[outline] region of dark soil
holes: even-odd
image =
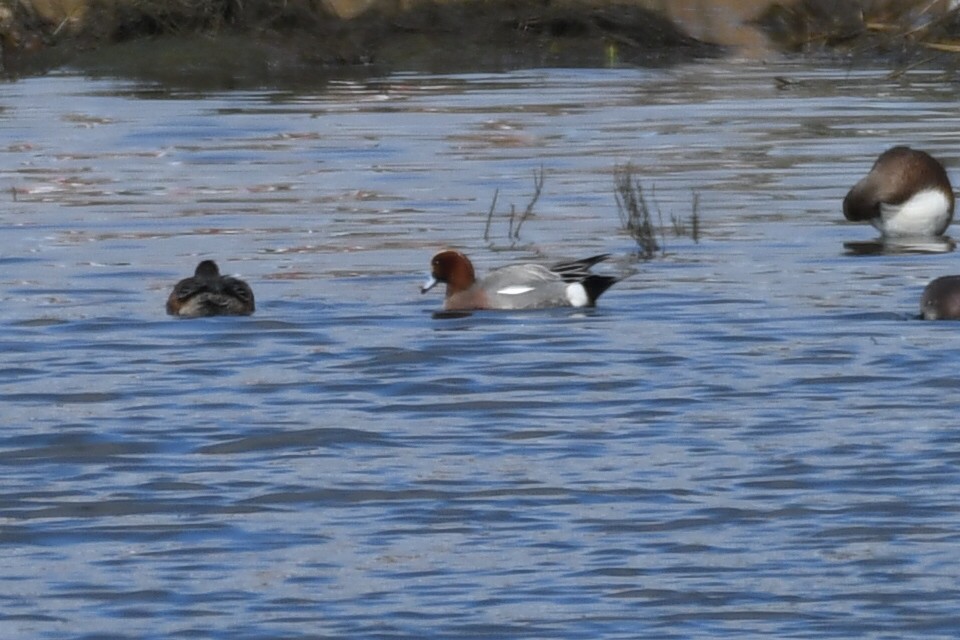
[[[541,0],[465,0],[457,2],[426,0],[408,11],[373,9],[351,20],[331,15],[318,0],[142,0],[132,3],[93,0],[83,23],[67,33],[21,10],[3,35],[5,71],[9,74],[31,73],[69,64],[85,71],[127,75],[167,75],[214,74],[225,82],[264,82],[308,72],[334,72],[343,68],[370,67],[382,71],[405,69],[427,71],[496,70],[537,66],[564,66],[663,65],[722,53],[720,47],[689,37],[664,16],[627,2],[599,3]]]

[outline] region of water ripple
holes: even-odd
[[[949,87],[923,71],[894,82],[881,70],[831,72],[801,65],[713,62],[665,70],[548,70],[457,76],[407,75],[327,82],[317,89],[181,94],[118,82],[57,75],[11,83],[0,123],[3,178],[16,196],[0,214],[9,238],[3,254],[0,390],[5,428],[0,440],[0,537],[7,550],[0,618],[8,638],[545,637],[554,638],[955,637],[960,441],[956,426],[955,326],[914,321],[923,284],[953,269],[950,252],[848,253],[845,245],[872,239],[869,228],[842,225],[838,202],[883,147],[910,140],[954,166],[957,154],[941,133],[958,119]],[[605,268],[626,276],[591,310],[437,315],[443,294],[417,292],[433,251],[452,244],[473,256],[481,273],[505,262],[613,253]],[[253,317],[179,321],[163,314],[168,289],[207,256],[252,283],[259,308]],[[630,161],[665,219],[690,215],[693,192],[700,195],[700,241],[664,232],[662,254],[643,262],[615,212],[612,172]],[[524,207],[541,168],[546,187],[520,238],[508,237],[510,207]],[[803,79],[790,94],[775,89],[773,74]],[[489,238],[484,239],[490,202],[499,189]]]

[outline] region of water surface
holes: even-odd
[[[891,81],[883,71],[827,71],[796,65],[729,61],[658,70],[539,70],[456,76],[401,74],[284,89],[201,93],[133,82],[57,74],[6,84],[0,94],[2,323],[0,505],[4,549],[0,617],[7,638],[535,637],[539,638],[956,637],[960,485],[955,358],[960,340],[956,324],[916,322],[920,292],[930,278],[959,271],[953,252],[849,255],[843,243],[873,240],[872,229],[842,222],[840,199],[885,147],[905,142],[934,153],[958,177],[956,89],[919,70]],[[626,275],[593,309],[433,318],[443,296],[418,294],[432,253],[447,245],[465,250],[482,272],[506,262],[613,254],[604,271]],[[177,321],[162,313],[168,290],[206,257],[250,281],[258,298],[254,317]],[[613,194],[613,170],[630,163],[664,221],[663,252],[645,262],[620,226]],[[509,211],[526,207],[541,169],[544,191],[517,239],[509,238]],[[669,219],[688,220],[697,197],[700,240],[673,233]],[[485,241],[486,219],[496,192],[497,206]]]

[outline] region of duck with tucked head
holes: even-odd
[[[167,314],[188,318],[222,315],[250,315],[256,310],[253,292],[247,283],[240,279],[228,276],[221,276],[217,264],[211,260],[204,260],[197,265],[194,276],[183,279],[176,284],[166,303]]]
[[[420,292],[425,293],[441,282],[446,284],[444,311],[540,309],[554,307],[592,307],[603,292],[620,279],[616,277],[592,274],[588,271],[593,265],[608,258],[607,254],[553,265],[549,268],[538,264],[521,264],[502,267],[493,271],[481,280],[477,280],[473,265],[462,252],[446,249],[434,255],[431,262],[431,276]]]
[[[881,154],[868,174],[850,189],[843,202],[843,212],[846,219],[852,221],[869,222],[885,236],[937,236],[943,234],[952,220],[954,209],[954,194],[944,167],[927,153],[904,146],[896,146]]]

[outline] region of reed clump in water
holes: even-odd
[[[635,240],[639,249],[639,256],[644,259],[651,259],[660,248],[656,235],[656,228],[654,224],[651,209],[644,194],[642,185],[635,174],[635,169],[629,164],[622,167],[616,167],[614,172],[615,198],[622,228]],[[658,216],[662,219],[658,207]]]
[[[638,256],[645,261],[655,257],[658,251],[664,255],[666,251],[665,228],[662,211],[653,193],[649,201],[635,169],[631,164],[614,168],[614,194],[622,229],[632,237],[638,246]],[[695,243],[699,242],[701,226],[699,208],[699,194],[694,191],[691,215],[687,218],[670,213],[670,225],[676,237],[690,237]],[[654,208],[656,212],[656,220],[654,220]]]

